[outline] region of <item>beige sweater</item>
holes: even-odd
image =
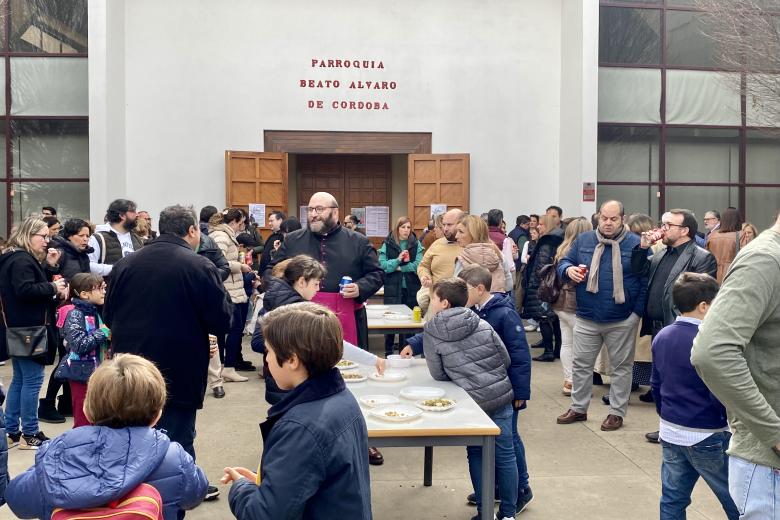
[[[456,243],[448,243],[446,238],[441,238],[433,242],[430,248],[426,250],[417,271],[419,278],[428,277],[432,279],[432,284],[441,279],[453,277],[455,268],[455,260],[463,249]]]
[[[248,298],[244,289],[243,274],[241,270],[241,265],[238,261],[239,251],[239,245],[236,239],[234,231],[226,224],[221,224],[210,229],[209,237],[213,239],[228,261],[230,268],[230,276],[223,282],[226,290],[230,296],[233,303],[237,304],[247,302]]]

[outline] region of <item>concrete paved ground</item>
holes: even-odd
[[[660,494],[660,446],[644,442],[644,433],[658,428],[654,405],[640,402],[637,393],[633,393],[625,427],[616,432],[601,432],[599,427],[608,410],[599,400],[609,387],[594,387],[594,399],[587,423],[559,426],[554,419],[568,408],[569,401],[561,392],[562,376],[560,363],[533,363],[532,398],[528,409],[521,414],[521,434],[525,442],[531,482],[536,500],[518,517],[530,520],[574,518],[578,520],[634,519],[639,520],[658,518],[658,502]],[[470,519],[476,510],[466,505],[465,497],[471,490],[464,448],[436,448],[434,454],[433,487],[422,487],[422,449],[383,449],[386,462],[382,467],[371,467],[373,515],[378,520]],[[218,480],[225,464],[257,468],[262,446],[258,425],[266,416],[267,406],[263,399],[263,382],[252,373],[249,382],[226,384],[226,399],[216,400],[208,393],[203,410],[198,414],[196,448],[199,463],[213,482]],[[688,510],[688,518],[693,520],[726,518],[717,500],[701,479],[694,493],[692,506]],[[219,520],[232,518],[226,498],[228,488],[220,485],[223,495],[219,500],[202,505],[186,515],[190,520]],[[12,449],[9,455],[10,473],[15,476],[34,462],[34,452]],[[70,420],[62,425],[42,425],[44,432],[52,437],[70,428]],[[0,375],[7,386],[10,382],[11,366],[0,367]],[[244,350],[248,359],[258,364],[260,359],[246,345]],[[0,509],[0,519],[14,518],[6,506]],[[371,348],[382,349],[378,337]],[[539,335],[531,334],[528,341],[535,341]]]

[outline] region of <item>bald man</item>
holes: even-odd
[[[314,193],[309,202],[307,218],[308,227],[288,234],[266,272],[270,276],[270,269],[281,261],[302,254],[317,259],[326,267],[327,273],[321,284],[320,291],[313,301],[322,304],[338,314],[344,333],[344,340],[368,349],[367,319],[363,303],[375,293],[384,284],[384,274],[379,264],[376,251],[364,235],[343,227],[340,223],[338,203],[333,195],[325,192]],[[350,276],[352,280],[341,293],[339,285],[343,276]]]
[[[430,287],[438,280],[454,276],[455,260],[462,250],[456,241],[456,228],[458,223],[465,214],[461,209],[452,209],[443,214],[442,223],[443,237],[434,241],[430,248],[426,250],[417,270],[422,286],[417,296],[418,303],[426,314],[429,301],[429,295]]]

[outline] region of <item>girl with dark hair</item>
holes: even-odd
[[[412,308],[417,305],[416,296],[421,287],[421,283],[417,274],[417,268],[423,257],[424,248],[413,233],[410,218],[405,216],[398,219],[396,226],[388,235],[379,250],[379,262],[385,273],[385,281],[384,304],[402,304]],[[385,338],[385,356],[393,354],[395,338],[395,334],[387,334]],[[403,348],[405,344],[405,335],[399,334],[399,347]]]

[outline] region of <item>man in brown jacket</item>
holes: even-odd
[[[455,260],[462,250],[456,241],[456,226],[465,213],[459,209],[451,209],[442,216],[442,229],[445,236],[435,241],[426,251],[417,271],[422,287],[417,295],[417,300],[424,314],[426,314],[430,297],[430,288],[438,280],[454,276]]]

